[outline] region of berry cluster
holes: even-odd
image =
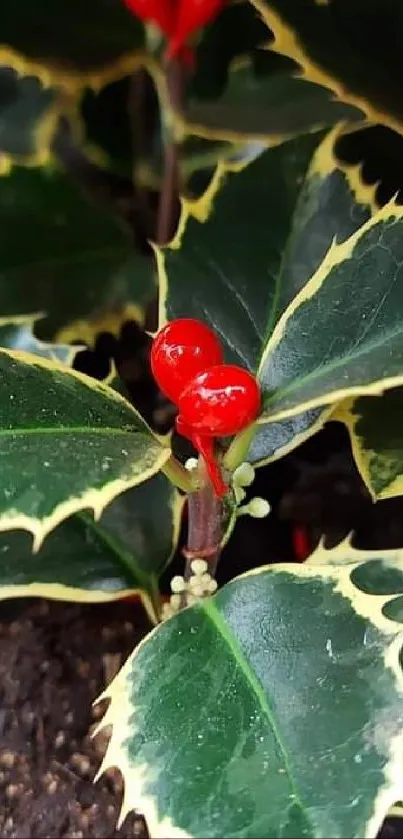
[[[157,25],[168,41],[167,59],[173,58],[178,55],[189,64],[192,60],[192,53],[185,45],[186,40],[195,32],[215,18],[227,0],[124,0],[132,13],[136,15],[142,20]]]
[[[191,319],[178,319],[169,323],[159,331],[153,343],[151,354],[151,365],[153,374],[161,390],[180,410],[175,422],[178,433],[190,439],[196,449],[203,457],[216,494],[220,498],[228,491],[214,456],[214,438],[234,435],[248,426],[256,419],[260,406],[260,390],[254,377],[247,371],[237,366],[224,363],[222,347],[213,332],[204,323]]]

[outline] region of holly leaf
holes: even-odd
[[[363,120],[363,113],[359,109],[336,101],[330,92],[323,87],[309,83],[292,74],[289,67],[279,66],[278,57],[264,51],[252,59],[233,62],[225,88],[219,96],[194,96],[189,100],[185,115],[177,115],[178,122],[184,132],[203,136],[207,138],[236,141],[255,140],[277,145],[299,134],[316,131],[335,124],[341,120],[350,121]]]
[[[258,569],[226,585],[218,594],[178,613],[145,639],[103,695],[111,701],[102,724],[113,728],[103,767],[118,766],[126,782],[122,816],[134,808],[144,813],[151,836],[275,837],[376,836],[389,807],[401,796],[403,777],[401,756],[402,738],[403,681],[399,656],[403,638],[401,626],[385,616],[382,608],[391,597],[368,594],[354,586],[352,575],[365,559],[372,561],[373,554],[354,551],[345,544],[343,557],[321,550],[312,564],[285,564]],[[403,569],[403,555],[399,551],[394,560]]]
[[[403,208],[391,202],[378,212],[345,242],[333,245],[315,274],[293,301],[278,322],[265,349],[258,372],[264,399],[263,421],[278,420],[327,403],[333,403],[351,395],[376,395],[403,382],[403,319],[400,302],[403,291],[403,274],[401,267],[403,256]],[[377,280],[370,283],[363,281],[369,275]]]
[[[103,384],[57,364],[28,354],[1,350],[0,355],[1,398],[0,403],[0,432],[2,463],[0,483],[0,530],[25,529],[34,535],[34,551],[39,548],[43,539],[54,527],[73,513],[85,509],[92,509],[97,519],[110,501],[121,492],[146,480],[163,468],[170,455],[170,450],[151,431],[131,405],[117,393]]]
[[[271,50],[296,62],[303,80],[324,86],[340,101],[362,109],[371,122],[385,124],[401,133],[403,129],[403,109],[400,90],[403,19],[403,10],[401,4],[395,0],[388,3],[387,9],[379,2],[369,4],[362,0],[352,7],[348,0],[342,0],[335,5],[331,3],[296,3],[290,0],[251,0],[270,30],[267,40]]]
[[[48,160],[50,145],[62,107],[59,92],[54,88],[45,86],[36,76],[20,76],[13,68],[2,66],[0,70],[0,155],[2,168],[5,172],[12,161],[20,162],[31,165],[40,165]]]
[[[200,318],[206,321],[221,338],[227,361],[241,365],[256,374],[259,369],[267,340],[284,310],[321,263],[334,236],[341,242],[369,218],[374,189],[362,187],[357,167],[342,166],[334,156],[334,146],[340,134],[340,129],[333,129],[320,143],[311,135],[262,152],[249,165],[221,163],[206,194],[197,201],[184,200],[178,235],[170,245],[158,253],[160,288],[160,327],[168,320],[183,316]],[[321,409],[272,427],[272,433],[258,428],[249,456],[253,462],[263,463],[292,448],[320,427],[323,422]],[[189,277],[193,295],[189,295]]]
[[[98,330],[97,322],[106,316],[116,324],[107,324],[116,330],[126,319],[142,320],[144,307],[155,292],[153,261],[134,249],[130,232],[111,214],[98,204],[94,205],[76,187],[62,171],[45,167],[29,169],[15,166],[9,175],[0,179],[0,317],[4,319],[22,315],[32,315],[40,311],[46,314],[36,327],[38,338],[65,343],[75,340],[83,341]]]
[[[57,0],[50,7],[46,0],[38,0],[34,6],[26,2],[22,8],[10,0],[2,2],[2,43],[1,56],[4,64],[9,64],[19,71],[41,75],[45,82],[52,81],[70,89],[78,89],[88,82],[101,83],[104,78],[122,75],[122,66],[128,74],[139,63],[139,53],[144,47],[144,29],[142,23],[132,15],[120,0],[86,0],[86,4]]]
[[[350,434],[353,455],[361,476],[374,499],[385,499],[403,494],[403,392],[401,388],[394,388],[378,398],[368,397],[351,398],[338,405],[330,417],[345,424]]]
[[[173,116],[179,135],[193,134],[211,139],[242,141],[249,139],[268,141],[274,145],[300,133],[308,132],[332,125],[341,120],[362,119],[362,110],[335,101],[332,93],[320,86],[307,83],[297,77],[298,67],[293,61],[260,49],[267,41],[267,29],[253,7],[248,3],[239,2],[226,5],[210,26],[205,28],[196,48],[195,72],[189,82],[184,111],[176,111]],[[165,87],[162,98],[164,109],[170,111],[172,107]]]
[[[158,595],[158,581],[177,544],[183,500],[163,475],[156,475],[148,481],[123,493],[108,506],[97,523],[89,513],[84,511],[74,515],[59,525],[46,539],[37,553],[33,554],[29,535],[20,530],[0,533],[0,599],[18,597],[37,596],[79,602],[99,602],[116,599],[138,593],[152,620],[157,621]],[[154,526],[158,515],[158,529]]]

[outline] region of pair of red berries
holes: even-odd
[[[232,436],[250,425],[257,418],[261,400],[259,387],[254,377],[247,371],[234,365],[224,364],[222,347],[213,332],[202,322],[191,319],[178,319],[169,323],[159,331],[153,343],[151,354],[151,365],[153,374],[161,390],[180,409],[176,421],[177,432],[188,438],[203,457],[217,496],[222,497],[228,489],[223,480],[219,467],[214,458],[214,438]]]
[[[168,40],[167,58],[172,58],[178,54],[188,63],[191,63],[191,51],[185,48],[185,42],[192,34],[215,18],[227,0],[125,0],[126,4],[132,12],[142,20],[156,24]]]

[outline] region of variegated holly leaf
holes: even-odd
[[[276,53],[295,62],[303,79],[316,85],[320,84],[341,102],[360,108],[372,122],[387,125],[401,133],[403,129],[403,107],[401,102],[400,85],[402,53],[403,9],[398,0],[391,0],[386,8],[380,0],[370,3],[360,0],[352,5],[348,0],[341,0],[335,4],[327,1],[319,2],[296,3],[292,0],[250,0],[270,30],[266,42]]]
[[[341,242],[369,218],[373,190],[362,186],[356,167],[340,166],[334,155],[334,145],[340,134],[340,129],[333,129],[318,146],[315,137],[303,137],[262,153],[247,165],[221,164],[207,193],[197,201],[184,201],[179,232],[171,245],[160,252],[158,257],[161,294],[160,323],[185,315],[203,319],[212,326],[223,342],[227,361],[238,363],[256,373],[261,363],[267,341],[283,311],[319,266],[334,237]],[[264,462],[296,445],[320,427],[322,410],[314,410],[290,421],[273,426],[273,433],[258,429],[249,455],[253,462]],[[193,286],[189,296],[189,281]]]
[[[375,500],[403,495],[403,390],[399,387],[391,390],[379,397],[363,397],[347,399],[333,411],[331,418],[344,423],[349,431],[354,459],[364,481]]]
[[[331,92],[320,86],[307,83],[297,77],[298,67],[293,61],[260,49],[267,41],[267,28],[249,2],[226,3],[222,11],[204,31],[196,47],[195,72],[189,82],[184,112],[174,111],[174,122],[180,134],[194,135],[217,140],[244,141],[248,139],[263,140],[275,145],[298,134],[332,125],[338,121],[362,119],[362,112],[359,108],[337,102]],[[166,89],[163,93],[163,108],[168,111],[171,107]]]
[[[3,64],[8,64],[24,74],[39,73],[47,84],[50,80],[72,89],[79,89],[88,81],[99,84],[103,79],[121,75],[123,65],[127,73],[138,64],[140,54],[144,47],[144,29],[142,23],[128,11],[127,7],[119,0],[87,0],[84,6],[76,1],[56,0],[50,7],[46,0],[38,0],[33,6],[27,3],[22,7],[9,0],[2,0],[2,27],[0,56]]]
[[[143,641],[104,694],[111,701],[102,725],[112,725],[112,734],[103,767],[119,766],[126,781],[122,816],[134,808],[144,813],[152,837],[254,837],[375,837],[391,805],[401,796],[403,780],[403,680],[399,654],[403,641],[402,627],[382,613],[391,596],[367,594],[351,581],[356,569],[381,557],[356,551],[344,545],[344,555],[319,550],[311,563],[276,565],[254,571],[227,584],[216,596],[204,600],[164,623]],[[392,558],[385,554],[385,560],[396,563],[402,575],[403,557],[400,551]]]
[[[46,539],[37,553],[33,555],[30,535],[19,530],[0,533],[0,599],[35,596],[79,602],[101,602],[139,593],[152,620],[157,620],[158,600],[158,580],[177,544],[183,500],[163,475],[156,475],[148,481],[123,493],[108,506],[98,522],[86,511],[74,515],[58,526]],[[154,526],[158,517],[158,527]]]
[[[323,87],[309,83],[293,74],[293,68],[283,66],[274,54],[260,51],[251,59],[237,59],[231,67],[225,87],[219,96],[197,95],[197,87],[188,104],[185,114],[177,119],[183,131],[212,139],[239,141],[247,139],[259,140],[277,145],[299,134],[320,130],[342,120],[354,122],[363,118],[362,110],[339,102]]]
[[[50,145],[62,107],[60,95],[57,89],[45,85],[35,76],[21,76],[14,68],[4,66],[0,68],[0,162],[3,172],[12,161],[40,165],[48,159]]]
[[[292,302],[277,324],[266,346],[259,369],[259,377],[264,396],[263,419],[269,421],[282,419],[322,405],[337,402],[351,395],[376,395],[403,382],[403,313],[400,303],[403,292],[403,208],[392,202],[378,212],[345,242],[333,245],[315,274]]]
[[[0,531],[12,529],[26,529],[34,535],[34,549],[38,549],[45,535],[68,516],[79,510],[92,509],[97,519],[109,502],[121,492],[150,478],[164,466],[170,456],[170,448],[155,436],[131,405],[117,393],[105,385],[57,364],[29,354],[1,350],[0,355],[0,431],[2,467],[0,481]]]
[[[98,330],[98,323],[107,318],[109,330],[116,331],[126,319],[142,320],[144,306],[155,293],[154,268],[152,260],[134,249],[130,231],[100,205],[94,205],[77,188],[62,171],[50,168],[30,168],[14,167],[8,176],[0,177],[0,319],[13,318],[17,315],[32,315],[41,310],[43,317],[36,327],[39,338],[66,343],[73,340],[86,341]]]

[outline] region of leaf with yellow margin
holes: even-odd
[[[204,599],[162,624],[143,641],[102,696],[111,701],[101,726],[112,726],[112,735],[102,769],[119,766],[125,783],[122,817],[133,808],[143,813],[152,837],[262,837],[375,837],[390,807],[401,797],[403,781],[403,676],[399,657],[403,641],[402,626],[383,614],[391,595],[367,594],[352,582],[357,568],[377,562],[382,555],[355,551],[346,544],[336,557],[321,548],[305,565],[283,564],[256,569],[224,586],[214,597]],[[403,553],[397,551],[391,558],[385,552],[384,559],[397,565],[403,580]]]
[[[176,111],[173,115],[174,124],[179,135],[195,135],[209,139],[237,142],[253,139],[276,145],[300,133],[309,132],[333,125],[340,120],[361,119],[363,114],[359,109],[336,101],[331,92],[318,85],[309,84],[295,76],[298,68],[294,61],[260,49],[267,41],[267,29],[250,3],[238,2],[225,5],[221,12],[203,32],[196,46],[195,70],[189,82],[183,112]],[[161,91],[164,110],[170,112],[171,108],[166,88],[162,84]]]
[[[90,202],[61,170],[49,167],[33,168],[14,167],[8,175],[0,178],[0,319],[12,318],[16,315],[32,315],[40,311],[45,314],[36,327],[38,338],[66,343],[73,339],[83,341],[97,329],[96,322],[107,317],[121,324],[128,314],[141,321],[143,308],[155,294],[154,261],[134,249],[131,232],[103,207]]]
[[[80,90],[86,82],[98,86],[110,79],[119,77],[130,72],[144,59],[145,38],[143,25],[120,0],[101,0],[86,0],[85,4],[76,1],[58,0],[50,5],[46,0],[36,0],[35,4],[26,3],[22,9],[11,0],[2,0],[2,27],[0,47],[0,60],[2,64],[10,65],[25,75],[32,74],[40,76],[46,84],[54,83],[71,90]]]
[[[306,136],[264,152],[247,165],[222,162],[208,191],[197,201],[184,200],[178,234],[170,246],[158,252],[160,287],[160,325],[176,317],[191,316],[205,320],[217,333],[223,343],[227,361],[240,364],[257,373],[266,342],[282,312],[311,276],[321,262],[334,236],[341,242],[369,218],[374,189],[362,187],[358,167],[342,166],[334,157],[334,146],[343,129],[335,128],[318,143],[318,138]],[[290,450],[323,425],[325,412],[320,409],[278,425],[270,431],[257,429],[249,455],[252,461],[261,464]]]
[[[162,474],[158,474],[146,482],[123,493],[108,506],[97,523],[88,512],[77,513],[59,525],[45,540],[38,552],[33,555],[30,536],[20,530],[0,533],[0,599],[34,596],[79,602],[101,602],[139,593],[152,620],[157,620],[158,600],[158,580],[174,551],[178,540],[183,499]]]
[[[371,3],[361,0],[352,3],[347,0],[310,0],[300,3],[289,0],[250,0],[270,30],[270,34],[266,42],[273,51],[296,62],[304,80],[327,88],[339,101],[361,109],[372,122],[384,124],[402,134],[403,128],[403,108],[401,94],[403,8],[399,0],[392,0],[385,7],[380,0]]]
[[[73,513],[92,508],[97,520],[108,503],[123,491],[148,479],[164,467],[171,454],[166,442],[155,436],[131,405],[111,388],[56,363],[25,353],[0,350],[0,430],[1,452],[0,505],[0,531],[25,528],[34,535],[34,550],[38,550],[44,538],[54,527]]]
[[[265,142],[275,146],[299,134],[321,130],[342,120],[354,122],[364,118],[363,112],[356,108],[339,102],[323,87],[309,83],[295,76],[289,68],[277,67],[274,60],[279,57],[266,51],[258,53],[253,59],[237,59],[232,65],[225,88],[220,96],[191,98],[182,120],[178,114],[177,121],[184,132],[212,139],[230,140],[234,142],[247,139]]]
[[[391,202],[381,209],[347,240],[339,244],[333,243],[317,271],[291,303],[278,322],[266,346],[259,369],[259,375],[264,403],[261,421],[277,421],[316,407],[337,402],[354,395],[376,395],[403,382],[403,314],[401,303],[403,288],[403,208]]]
[[[362,397],[346,400],[336,407],[331,415],[331,419],[344,423],[349,431],[354,459],[362,477],[372,495],[376,500],[403,495],[403,389],[399,387],[391,390],[379,397]]]
[[[49,149],[63,106],[62,96],[56,88],[45,87],[38,77],[30,76],[20,76],[14,68],[2,66],[0,70],[0,159],[1,173],[6,172],[13,162],[19,162],[25,165],[41,165],[49,159]]]

